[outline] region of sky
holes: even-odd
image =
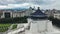
[[[0,0],[0,9],[4,9],[8,8],[6,9],[11,8],[17,8],[22,7],[26,7],[26,8],[31,6],[32,7],[36,6],[34,7],[37,8],[38,6],[42,9],[59,9],[60,11],[60,0]]]

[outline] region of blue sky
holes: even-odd
[[[60,0],[0,0],[0,9],[6,8],[10,8],[23,7],[28,7],[30,6],[35,7],[33,6],[37,7],[40,6],[42,10],[43,9],[60,9]]]

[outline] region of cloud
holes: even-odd
[[[16,4],[20,3],[18,4],[23,3],[28,3],[39,4],[50,4],[50,3],[54,1],[52,0],[0,0],[0,4]]]
[[[50,4],[48,4],[46,8],[55,9],[59,9],[60,11],[60,0],[54,0],[54,2]]]
[[[42,10],[43,9],[51,9],[55,8],[56,9],[60,9],[60,0],[0,0],[0,9],[1,7],[5,8],[9,8],[20,7],[28,7],[30,6],[35,7],[33,6],[37,7],[40,6]]]
[[[25,8],[23,7],[28,8],[34,4],[26,3],[22,3],[24,4],[12,4],[4,5],[0,5],[0,9],[4,9],[7,8],[5,9],[12,8],[21,8],[21,7]]]

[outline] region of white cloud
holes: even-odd
[[[0,0],[0,4],[9,4],[7,5],[0,5],[0,8],[9,8],[22,7],[29,7],[30,6],[35,7],[33,6],[37,7],[40,6],[42,10],[43,9],[51,9],[55,8],[56,9],[60,9],[60,0],[23,0],[25,1],[21,0]]]
[[[60,11],[60,0],[50,0],[49,2],[50,2],[52,3],[47,5],[45,4],[44,4],[40,6],[44,9],[59,9]],[[47,0],[43,0],[47,2],[48,2]]]
[[[23,7],[27,7],[27,8],[31,6],[32,5],[34,4],[24,3],[22,4],[12,4],[4,5],[0,5],[0,9],[11,8],[16,8]]]

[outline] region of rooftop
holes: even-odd
[[[36,11],[37,12],[32,13],[31,16],[34,17],[46,17],[46,14],[41,11],[39,7],[38,8]]]

